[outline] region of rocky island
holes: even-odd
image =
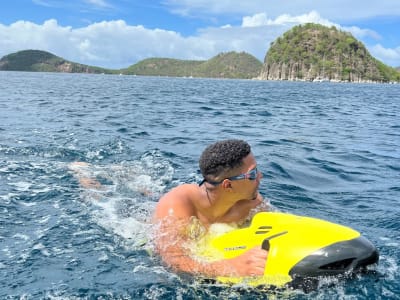
[[[296,26],[288,31],[272,43],[266,55],[261,73],[258,79],[265,80],[322,81],[351,82],[383,82],[400,81],[400,73],[395,69],[385,65],[370,55],[365,46],[354,38],[350,33],[338,30],[334,27],[327,27],[316,24],[307,24]]]

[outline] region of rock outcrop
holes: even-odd
[[[272,43],[266,55],[261,73],[258,79],[267,80],[334,81],[357,82],[381,82],[400,81],[400,73],[395,69],[385,65],[374,58],[370,54],[362,43],[358,41],[349,33],[337,30],[335,27],[326,27],[315,23],[296,26],[287,32]]]

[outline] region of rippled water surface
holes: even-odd
[[[47,299],[296,299],[399,299],[400,291],[399,263],[400,259],[400,85],[273,82],[95,75],[0,72],[0,298]],[[380,251],[380,261],[375,274],[344,280],[321,282],[320,288],[307,294],[301,291],[257,289],[243,286],[230,286],[208,283],[186,276],[178,276],[162,266],[156,257],[151,255],[148,243],[149,218],[159,195],[180,183],[199,180],[197,160],[203,148],[212,141],[226,138],[243,138],[250,143],[264,177],[260,191],[280,210],[329,220],[355,228],[374,243]],[[101,191],[83,190],[67,166],[76,160],[90,163],[87,172],[101,180],[105,188]]]

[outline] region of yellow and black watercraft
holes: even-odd
[[[243,277],[239,278],[229,277],[218,277],[218,281],[226,283],[246,283],[252,285],[266,285],[283,286],[301,278],[316,278],[322,276],[328,276],[352,273],[369,265],[377,263],[379,257],[378,252],[374,245],[357,231],[347,227],[319,219],[278,212],[263,212],[255,215],[249,227],[231,230],[220,235],[211,234],[203,243],[203,247],[199,254],[208,259],[232,258],[258,245],[269,252],[263,277]]]

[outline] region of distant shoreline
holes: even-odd
[[[266,82],[282,82],[301,83],[324,84],[378,84],[395,85],[400,84],[400,82],[385,82],[363,81],[352,81],[354,82],[347,81],[325,80],[323,82],[306,80],[279,80],[273,79],[245,78],[228,78],[206,77],[192,77],[176,76],[154,75],[147,75],[125,74],[120,74],[112,73],[114,74],[92,73],[84,73],[52,72],[25,71],[9,70],[0,70],[0,72],[14,72],[29,73],[36,74],[34,73],[48,74],[52,75],[53,74],[78,75],[101,76],[125,76],[135,77],[166,78],[171,78],[193,80],[199,79],[212,80],[238,80],[243,81]]]

